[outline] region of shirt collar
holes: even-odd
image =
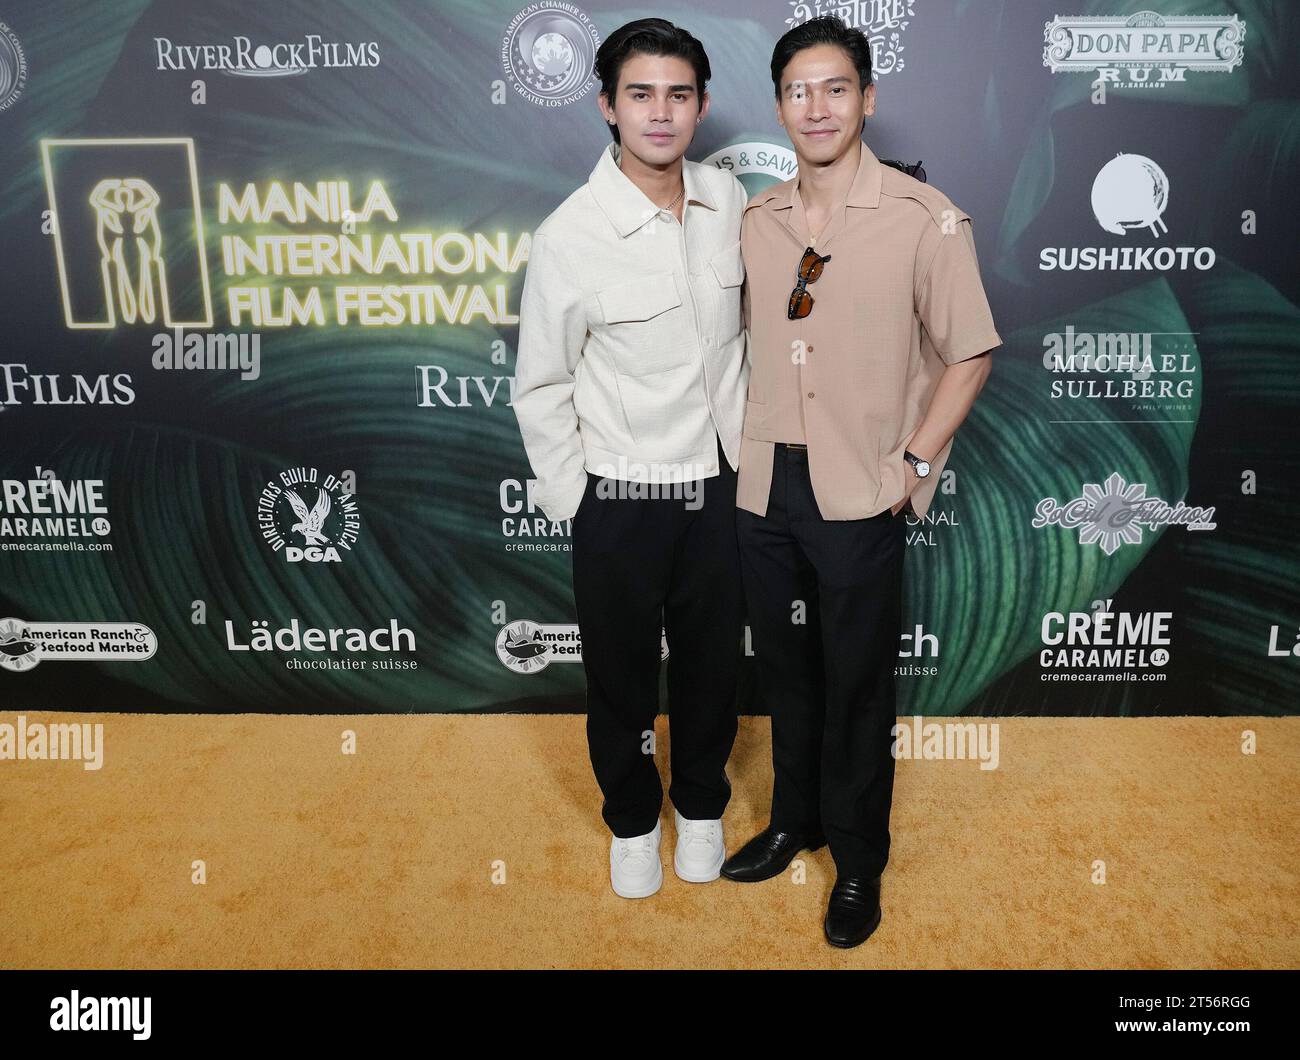
[[[616,143],[611,143],[602,153],[589,178],[588,185],[599,207],[614,226],[620,237],[625,237],[644,226],[661,209],[620,170],[621,147]],[[714,199],[700,173],[700,165],[683,159],[683,179],[686,200],[713,210],[717,209]]]
[[[845,201],[846,206],[874,208],[879,206],[882,183],[882,165],[864,141],[859,166]],[[799,178],[796,174],[794,178],[773,186],[750,202],[749,207],[764,206],[774,210],[791,209],[794,204],[794,197],[798,190]]]

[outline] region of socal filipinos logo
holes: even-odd
[[[1185,83],[1188,70],[1228,73],[1242,64],[1246,25],[1235,15],[1194,16],[1190,15],[1164,16],[1152,11],[1142,11],[1129,16],[1057,16],[1045,24],[1043,62],[1052,72],[1095,72],[1098,80],[1117,88],[1149,89]]]
[[[340,550],[351,551],[359,535],[360,516],[350,480],[319,472],[315,467],[296,467],[285,470],[263,488],[257,502],[257,527],[263,539],[274,551],[282,553],[287,562],[338,563],[342,558]]]
[[[1031,525],[1036,529],[1054,525],[1079,529],[1079,544],[1097,544],[1109,556],[1124,544],[1142,544],[1144,527],[1153,532],[1166,525],[1182,525],[1189,530],[1213,530],[1215,507],[1186,506],[1182,501],[1171,504],[1156,496],[1147,497],[1145,483],[1128,484],[1118,472],[1113,472],[1102,484],[1092,483],[1084,484],[1082,494],[1062,504],[1053,497],[1044,498],[1037,504]]]
[[[596,52],[601,42],[594,23],[582,10],[568,3],[532,4],[516,14],[507,27],[501,48],[501,61],[508,80],[522,97],[539,106],[558,107],[577,101],[587,94],[595,83],[592,79]]]

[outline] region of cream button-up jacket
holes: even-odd
[[[563,521],[575,515],[586,489],[586,472],[633,481],[671,483],[718,474],[718,441],[733,470],[738,467],[748,376],[741,297],[744,274],[739,231],[747,197],[738,179],[718,168],[683,160],[685,199],[682,224],[652,201],[618,168],[619,148],[613,143],[602,154],[588,180],[535,229],[522,295],[513,405],[536,484],[534,499],[550,520]]]

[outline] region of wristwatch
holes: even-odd
[[[926,478],[930,472],[930,466],[928,462],[905,450],[904,457],[912,466],[918,478]]]

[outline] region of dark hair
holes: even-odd
[[[776,97],[780,98],[781,78],[786,67],[797,52],[810,47],[825,44],[838,46],[846,52],[857,70],[860,91],[864,93],[872,81],[871,44],[862,30],[848,27],[840,17],[828,15],[812,19],[786,32],[776,43],[771,60],[771,71]]]
[[[712,71],[702,43],[687,31],[662,18],[646,18],[627,23],[613,32],[600,46],[595,56],[595,73],[601,82],[601,91],[613,107],[616,98],[620,73],[625,60],[635,54],[681,58],[689,62],[695,71],[697,93],[701,100]],[[615,143],[621,143],[616,125],[610,125]]]

